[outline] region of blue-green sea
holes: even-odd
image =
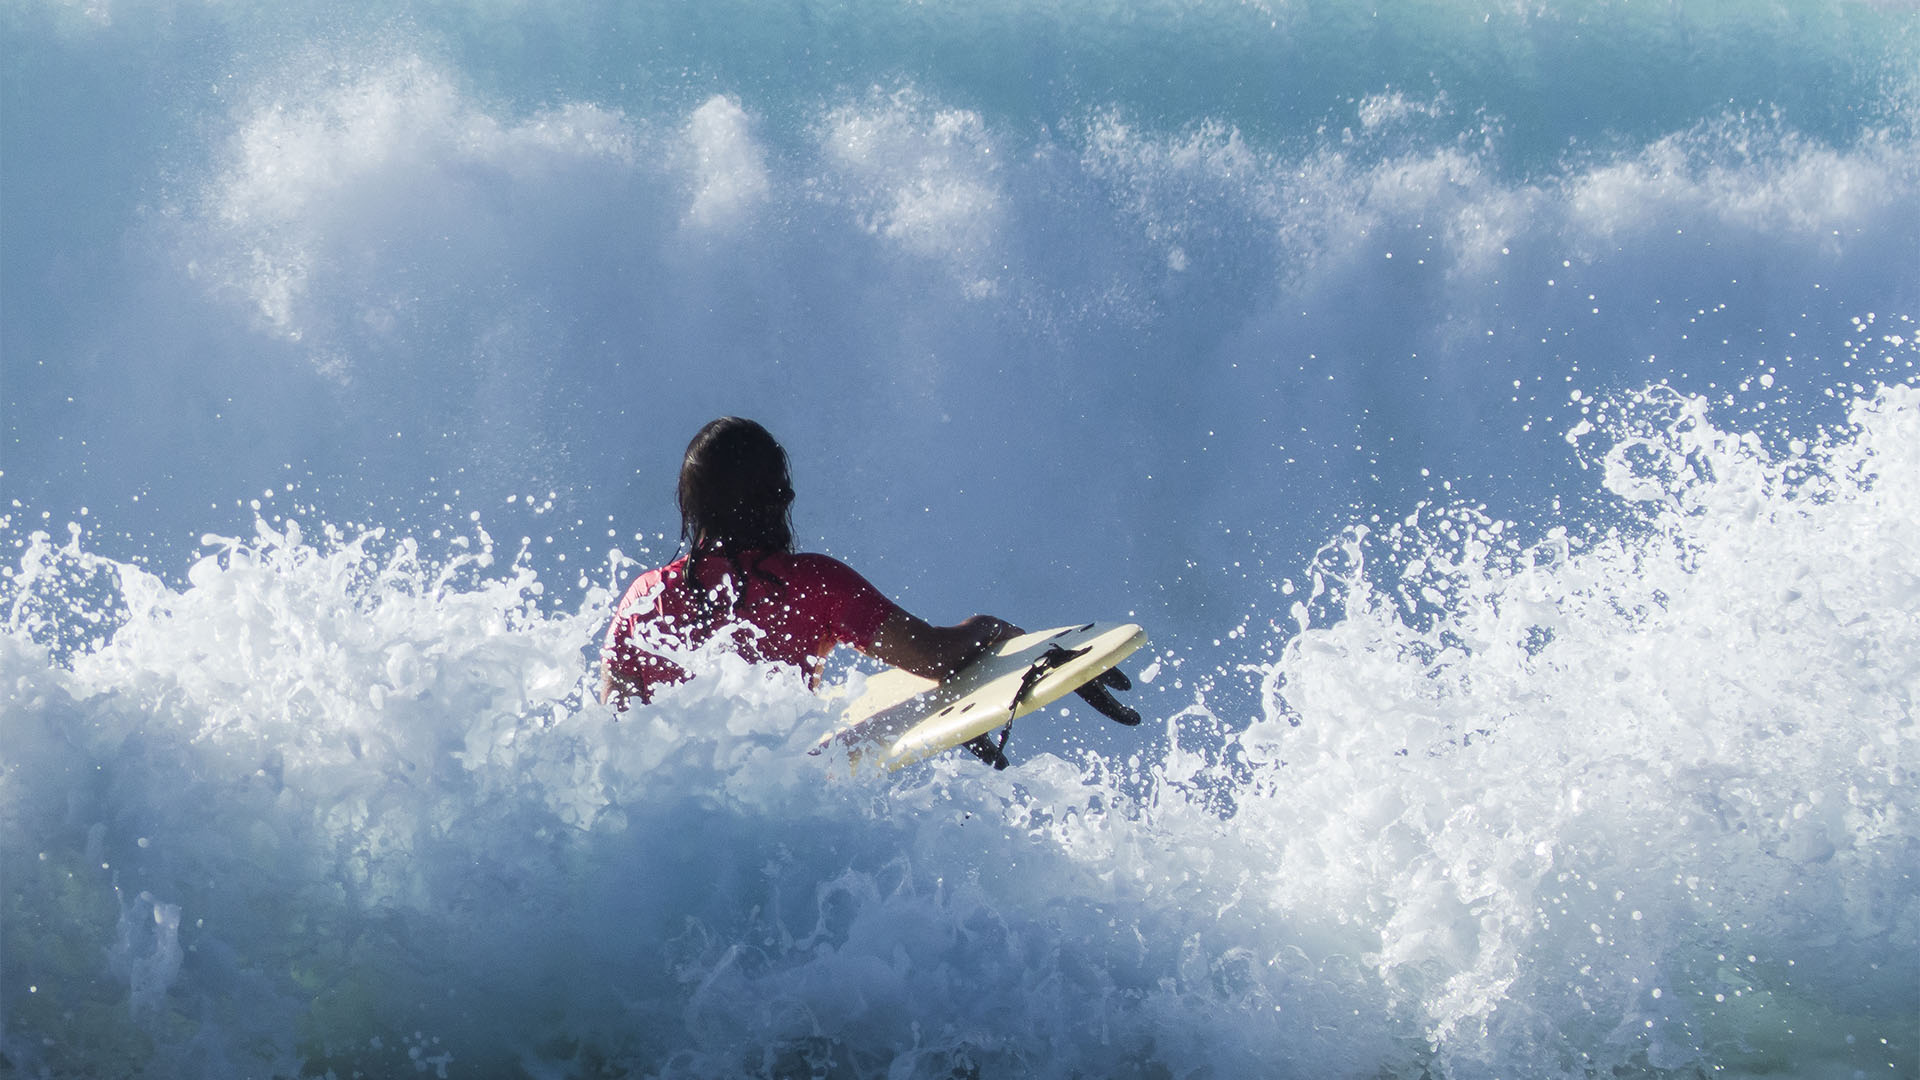
[[[1474,1080],[1920,1077],[1920,8],[1908,0],[977,0],[412,0],[0,0],[0,1077],[1015,1078]],[[723,413],[763,421],[791,454],[800,545],[844,559],[913,612],[943,624],[985,611],[1031,627],[1137,620],[1153,641],[1127,665],[1146,724],[1127,730],[1073,706],[1020,721],[1004,773],[955,756],[877,777],[809,753],[836,710],[790,673],[707,656],[694,681],[621,715],[595,702],[597,644],[626,581],[675,553],[674,472],[691,433]]]

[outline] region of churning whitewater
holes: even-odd
[[[1920,1077],[1920,728],[1920,18],[1898,4],[1351,3],[611,5],[18,3],[0,8],[0,421],[0,1075],[28,1077],[1220,1077]],[[728,412],[762,419],[792,453],[801,545],[842,557],[911,610],[943,623],[988,610],[1033,627],[1124,617],[1154,638],[1128,666],[1147,725],[1126,730],[1071,706],[1021,720],[1004,773],[953,754],[879,778],[808,753],[835,715],[794,673],[705,653],[696,678],[622,714],[598,703],[597,646],[621,588],[674,551],[673,473],[689,434]]]
[[[1420,507],[1377,538],[1356,527],[1316,556],[1292,612],[1273,612],[1278,658],[1249,672],[1264,700],[1251,725],[1233,726],[1196,703],[1170,716],[1161,753],[1038,755],[1005,774],[952,758],[887,781],[837,779],[805,750],[831,718],[798,683],[716,655],[707,677],[622,716],[591,702],[581,644],[599,628],[610,598],[592,588],[575,613],[543,610],[540,579],[518,559],[498,568],[484,531],[444,561],[375,531],[307,538],[293,519],[209,545],[183,587],[36,532],[10,578],[6,654],[9,968],[42,980],[11,1003],[9,1054],[28,1071],[178,1075],[321,1074],[621,1075],[1194,1075],[1574,1075],[1614,1069],[1834,1072],[1908,1053],[1915,923],[1912,694],[1920,681],[1920,393],[1898,387],[1854,402],[1845,428],[1777,454],[1708,422],[1704,402],[1665,391],[1635,397],[1581,446],[1628,519],[1584,540],[1561,530],[1528,542],[1475,512]]]

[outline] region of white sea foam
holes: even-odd
[[[1173,137],[1138,130],[1117,116],[1102,117],[1088,129],[1084,167],[1125,193],[1119,204],[1156,244],[1172,244],[1196,228],[1218,231],[1224,218],[1266,235],[1277,271],[1301,281],[1336,272],[1345,264],[1406,257],[1448,273],[1453,287],[1480,292],[1501,274],[1512,248],[1550,246],[1579,254],[1583,261],[1639,257],[1664,239],[1694,233],[1736,245],[1792,238],[1831,258],[1887,235],[1910,235],[1915,228],[1909,192],[1920,172],[1914,141],[1881,128],[1847,148],[1822,145],[1783,129],[1776,118],[1729,116],[1550,178],[1510,180],[1496,166],[1497,129],[1470,126],[1451,142],[1408,144],[1370,132],[1409,115],[1442,116],[1444,105],[1419,106],[1396,94],[1363,100],[1356,113],[1371,142],[1330,141],[1301,158],[1252,149],[1239,131],[1215,122]]]
[[[660,1076],[823,1067],[854,1075],[917,1075],[965,1066],[1059,1076],[1137,1067],[1331,1075],[1554,1075],[1623,1066],[1814,1072],[1903,1060],[1920,914],[1912,894],[1920,551],[1908,528],[1920,499],[1920,392],[1896,385],[1855,403],[1850,426],[1778,455],[1709,421],[1704,402],[1660,389],[1606,406],[1581,442],[1624,514],[1616,528],[1527,542],[1467,509],[1423,506],[1383,534],[1338,537],[1315,563],[1300,607],[1273,615],[1285,648],[1263,671],[1264,716],[1235,733],[1197,705],[1167,720],[1170,748],[1126,762],[1038,756],[1003,774],[951,759],[879,783],[832,780],[833,764],[803,753],[826,717],[797,683],[715,656],[705,678],[619,718],[591,702],[584,654],[611,594],[595,589],[574,614],[542,611],[542,583],[521,564],[495,569],[483,535],[439,562],[375,533],[310,541],[291,524],[210,544],[185,587],[37,538],[8,579],[4,785],[11,962],[33,971],[40,988],[7,1016],[13,1061],[80,1069],[103,1053],[138,1055],[150,1075],[236,1075],[280,1060],[379,1071],[426,1053],[460,1076],[519,1066],[561,1076],[603,1056]]]
[[[1363,128],[1371,129],[1407,121],[1416,118],[1435,119],[1450,115],[1451,109],[1444,94],[1437,94],[1430,101],[1410,97],[1402,91],[1394,90],[1365,97],[1357,107],[1357,116]]]
[[[1617,11],[1604,27],[1548,5],[1422,9],[1452,70],[1424,76],[1359,9],[1209,5],[810,9],[804,30],[719,35],[703,8],[602,35],[562,5],[456,6],[305,49],[280,5],[127,5],[38,34],[37,9],[9,10],[26,43],[6,103],[46,153],[12,157],[8,225],[9,328],[9,491],[84,492],[96,535],[29,542],[46,507],[12,509],[0,667],[0,1068],[86,1075],[927,1075],[1867,1075],[1915,1072],[1914,572],[1916,163],[1910,87],[1874,93],[1847,61],[1883,24],[1845,12]],[[804,753],[826,717],[794,681],[709,656],[700,681],[617,719],[592,702],[588,664],[608,599],[557,553],[598,561],[602,515],[645,520],[652,467],[716,409],[766,412],[809,470],[806,505],[919,611],[1006,598],[1040,612],[1137,603],[1163,649],[1141,675],[1146,729],[1072,726],[1105,754],[1075,754],[1036,720],[1003,775],[956,758],[876,783],[822,782],[834,764]],[[208,529],[207,504],[310,469],[355,518],[378,499],[463,507],[559,474],[517,558],[388,518],[386,532],[267,524],[186,560],[148,549],[167,579],[124,563],[117,482],[172,535]],[[1670,58],[1682,97],[1752,60],[1838,81],[1778,90],[1782,113],[1588,99],[1563,131],[1537,103],[1577,97],[1623,39]],[[120,179],[42,175],[32,162],[162,139]],[[345,387],[274,376],[272,360],[302,353]],[[1298,588],[1298,555],[1335,531]],[[107,72],[98,100],[61,88]],[[123,112],[157,86],[180,98]]]
[[[998,243],[1004,204],[994,139],[981,115],[971,110],[935,107],[914,91],[904,90],[888,95],[875,94],[861,104],[838,107],[821,120],[819,137],[825,162],[842,179],[837,189],[856,211],[861,227],[919,256],[953,260],[960,271],[980,273],[980,263]],[[990,288],[990,280],[975,278],[975,288]]]
[[[1390,989],[1417,1001],[1451,1075],[1477,1075],[1519,1061],[1571,1061],[1597,1043],[1632,1049],[1660,1068],[1759,1063],[1764,1045],[1799,1044],[1814,1063],[1845,1055],[1847,1014],[1872,1013],[1913,972],[1915,911],[1884,873],[1905,861],[1913,809],[1902,793],[1914,768],[1920,550],[1896,523],[1911,511],[1919,399],[1905,386],[1855,407],[1856,435],[1776,460],[1751,437],[1714,429],[1701,402],[1660,391],[1632,403],[1605,455],[1607,487],[1648,507],[1644,517],[1587,544],[1556,536],[1527,550],[1481,525],[1411,519],[1393,535],[1420,557],[1398,585],[1402,599],[1361,578],[1354,542],[1315,585],[1344,591],[1343,620],[1299,633],[1267,676],[1269,716],[1240,739],[1255,761],[1286,761],[1269,800],[1241,804],[1282,836],[1270,858],[1288,909],[1358,913],[1383,935],[1371,960]],[[1769,1007],[1779,1027],[1756,1027]],[[1541,1014],[1572,1009],[1545,1027]]]
[[[1042,326],[1155,318],[1191,290],[1234,299],[1227,359],[1262,363],[1301,311],[1378,308],[1413,317],[1355,318],[1304,350],[1320,358],[1403,352],[1447,369],[1477,364],[1490,343],[1511,360],[1585,316],[1646,311],[1657,333],[1629,321],[1598,352],[1640,353],[1688,300],[1756,286],[1752,266],[1884,282],[1904,268],[1904,239],[1920,232],[1909,193],[1920,180],[1914,141],[1897,116],[1845,146],[1804,137],[1771,116],[1722,116],[1640,146],[1580,158],[1547,175],[1513,175],[1505,166],[1499,116],[1474,115],[1452,136],[1432,130],[1452,117],[1448,104],[1390,91],[1360,100],[1344,128],[1301,146],[1259,145],[1230,123],[1204,118],[1171,135],[1108,109],[1061,119],[1060,133],[1036,138],[911,86],[814,112],[802,147],[763,138],[743,101],[720,94],[661,124],[662,137],[612,107],[567,100],[521,116],[488,105],[416,55],[375,62],[315,58],[259,85],[237,112],[222,168],[185,214],[181,257],[214,290],[242,297],[263,330],[310,344],[315,365],[346,380],[368,354],[483,356],[556,338],[578,296],[634,295],[635,321],[671,340],[712,334],[706,327],[676,328],[686,304],[646,307],[664,288],[636,270],[636,255],[666,257],[679,280],[757,290],[756,267],[801,266],[872,283],[844,317],[858,321],[877,308],[925,308],[922,283],[881,270],[865,240],[953,274],[964,298],[992,299]],[[727,324],[763,319],[769,301],[721,297],[742,307]],[[1125,253],[1087,267],[1082,252]]]
[[[384,269],[380,253],[397,244],[398,258],[417,258],[424,243],[468,248],[472,258],[501,258],[516,231],[509,206],[517,193],[546,199],[555,188],[592,184],[635,167],[639,135],[618,112],[576,101],[515,120],[497,116],[469,98],[445,73],[415,55],[344,61],[319,56],[260,87],[239,112],[224,166],[198,203],[208,235],[194,243],[191,270],[217,288],[242,296],[267,331],[296,341],[325,329],[334,301],[345,291],[368,294],[361,275]],[[420,298],[375,293],[386,306],[365,309],[374,324]],[[348,280],[316,281],[328,273]]]
[[[1920,172],[1912,144],[1877,133],[1857,146],[1841,149],[1822,146],[1778,129],[1777,120],[1725,120],[1693,132],[1665,137],[1637,153],[1591,171],[1569,184],[1570,221],[1597,243],[1622,240],[1622,234],[1644,232],[1652,223],[1691,218],[1778,237],[1790,236],[1835,247],[1892,216],[1910,211],[1897,196]]]
[[[771,184],[763,152],[752,139],[748,115],[737,101],[716,95],[693,112],[684,131],[684,147],[689,156],[696,192],[687,213],[687,221],[698,226],[720,226],[737,219],[767,200]]]

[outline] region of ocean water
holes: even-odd
[[[1920,12],[1909,2],[1272,3],[302,3],[10,0],[0,16],[0,1071],[24,1077],[1920,1077]],[[620,716],[593,702],[593,652],[620,586],[673,551],[672,474],[691,431],[722,412],[761,418],[793,455],[803,545],[843,557],[916,612],[942,622],[985,610],[1031,626],[1132,617],[1154,637],[1131,667],[1146,725],[1125,730],[1071,707],[1017,725],[1005,773],[955,757],[872,778],[807,753],[833,712],[793,677],[710,655],[698,680]]]

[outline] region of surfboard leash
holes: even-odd
[[[1075,650],[1068,650],[1056,644],[1051,644],[1025,671],[1008,708],[1009,718],[995,742],[984,733],[964,742],[965,748],[998,771],[1010,765],[1004,750],[1011,736],[1014,715],[1032,690],[1048,673],[1091,650],[1091,645]],[[1132,688],[1130,680],[1116,669],[1108,669],[1074,691],[1104,715],[1126,725],[1136,725],[1141,721],[1138,713],[1113,699],[1107,687],[1124,690]]]
[[[1068,650],[1056,644],[1051,644],[1026,670],[1008,707],[1009,719],[998,735],[997,742],[990,742],[985,734],[968,741],[967,748],[996,769],[1004,769],[1010,764],[1004,750],[1011,736],[1013,717],[1030,692],[1049,672],[1089,651],[1091,646]]]

